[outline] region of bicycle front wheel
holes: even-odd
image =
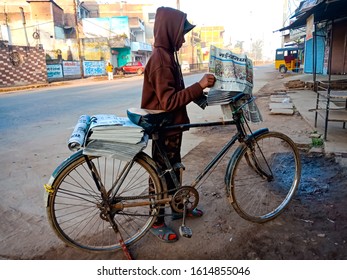
[[[232,159],[227,177],[229,176],[228,185],[228,192],[231,204],[240,216],[249,221],[261,223],[268,221],[278,216],[288,204],[293,196],[299,184],[301,173],[301,165],[299,152],[295,144],[290,138],[283,134],[278,132],[267,132],[247,140],[236,150],[234,159]]]
[[[144,235],[154,222],[159,212],[159,207],[152,202],[161,197],[161,182],[149,157],[141,152],[132,162],[125,162],[107,157],[86,157],[81,154],[77,157],[60,172],[50,188],[54,191],[49,195],[47,209],[49,221],[57,234],[63,241],[72,246],[90,251],[112,251],[121,249],[122,244],[129,245],[140,239]],[[93,165],[96,171],[97,180],[104,189],[100,193],[87,161]],[[127,203],[133,203],[133,207],[123,207]],[[119,206],[113,208],[114,204]]]

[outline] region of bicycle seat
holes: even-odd
[[[172,119],[173,119],[172,113],[166,112],[162,110],[154,110],[134,108],[131,108],[127,110],[127,115],[130,120],[131,121],[135,124],[140,126],[144,129],[146,133],[150,135],[155,131],[164,126],[169,125],[172,123]]]

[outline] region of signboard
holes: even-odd
[[[62,78],[63,76],[62,65],[60,64],[51,64],[53,65],[48,65],[46,66],[47,72],[47,77],[48,79],[57,78]]]
[[[152,46],[149,44],[142,42],[131,42],[131,50],[135,52],[140,51],[148,51],[148,52],[152,51]]]
[[[289,41],[295,41],[301,39],[301,38],[305,38],[306,34],[306,31],[301,29],[293,29],[289,31],[290,37]]]
[[[120,17],[102,18],[86,18],[82,19],[83,23],[83,32],[86,38],[97,38],[101,37],[110,38],[118,36],[125,36],[125,38],[130,38],[129,20],[128,16],[118,16]]]
[[[103,37],[107,38],[110,37],[111,33],[110,26],[110,22],[109,18],[84,18],[83,20],[82,18],[83,24],[83,34],[84,34],[86,38],[94,38]]]
[[[307,18],[306,25],[306,39],[307,41],[313,38],[314,26],[314,15],[312,14],[311,16]]]
[[[105,73],[105,62],[103,61],[83,61],[84,76],[97,76],[104,75]]]
[[[113,37],[119,35],[123,35],[125,34],[128,38],[130,37],[129,30],[130,30],[129,25],[129,20],[128,16],[119,16],[117,17],[111,17],[110,20],[110,24],[111,36],[109,37]]]
[[[63,61],[63,68],[64,76],[79,76],[81,75],[80,66],[80,62],[78,61]]]

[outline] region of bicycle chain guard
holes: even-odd
[[[171,202],[171,206],[173,210],[179,213],[183,213],[184,211],[184,204],[186,204],[186,209],[188,212],[191,211],[197,207],[199,200],[199,195],[196,189],[192,187],[186,186],[182,186],[184,187],[179,188],[173,196]]]

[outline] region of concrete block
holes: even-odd
[[[294,110],[292,109],[283,109],[280,108],[276,109],[272,109],[270,112],[270,114],[277,114],[292,115],[294,114]]]
[[[271,110],[274,109],[293,109],[293,103],[270,103],[269,106]]]

